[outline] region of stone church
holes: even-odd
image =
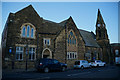
[[[59,61],[67,64],[68,68],[72,68],[75,60],[89,60],[87,61],[96,60],[102,60],[106,62],[109,62],[109,41],[107,33],[106,26],[99,10],[98,11],[96,26],[96,36],[93,32],[89,32],[78,28],[75,23],[71,16],[67,19],[59,23],[54,22],[46,20],[39,16],[35,10],[32,6],[33,5],[30,5],[25,8],[15,13],[10,13],[6,22],[2,35],[2,64],[3,68],[7,68],[12,69],[12,68],[17,69],[25,69],[26,67],[26,61],[27,63],[27,67],[30,68],[34,68],[35,66],[35,61],[40,59],[41,58],[50,58],[59,60]]]

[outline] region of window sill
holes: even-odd
[[[22,62],[23,60],[24,59],[20,60],[14,60],[17,61]]]
[[[22,37],[20,38],[27,39],[35,39],[35,37],[31,38],[32,37]]]
[[[31,61],[31,62],[36,60],[37,59],[31,60],[30,59],[27,61]]]

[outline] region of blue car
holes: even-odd
[[[36,67],[38,71],[42,71],[46,73],[48,73],[50,71],[58,71],[56,70],[65,71],[67,68],[67,64],[62,63],[55,59],[41,58],[43,59],[38,60],[36,64],[37,64]]]

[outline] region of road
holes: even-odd
[[[60,72],[56,71],[58,72],[54,72],[44,73],[35,71],[23,72],[4,72],[4,69],[3,72],[2,76],[3,75],[2,77],[4,78],[1,80],[12,80],[10,79],[15,80],[19,80],[17,79],[22,80],[43,80],[41,79],[46,80],[51,80],[55,79],[53,80],[60,79],[64,79],[75,80],[73,79],[77,80],[78,78],[78,80],[82,79],[80,80],[85,79],[85,80],[87,79],[92,80],[96,80],[100,79],[104,80],[108,79],[109,80],[119,80],[120,78],[119,79],[120,75],[120,65],[119,67],[117,66],[105,66],[107,67],[103,67],[93,68],[81,70],[82,69],[74,69],[68,70],[64,72]]]

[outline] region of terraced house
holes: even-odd
[[[15,13],[10,13],[2,34],[2,54],[3,64],[3,68],[10,68],[8,69],[16,68],[20,68],[18,69],[24,68],[22,69],[26,68],[26,61],[27,63],[27,68],[34,68],[35,66],[35,61],[41,58],[53,58],[59,60],[60,62],[67,63],[69,68],[73,67],[75,59],[76,60],[84,59],[89,61],[92,60],[97,59],[104,60],[104,62],[107,55],[108,57],[109,52],[108,48],[109,44],[109,41],[105,24],[103,20],[99,10],[98,11],[98,18],[96,24],[96,36],[93,32],[89,32],[84,30],[78,29],[74,21],[71,16],[67,19],[59,23],[57,23],[50,21],[46,20],[39,16],[32,6],[33,5],[30,5],[25,8]],[[105,43],[106,45],[103,44]],[[103,47],[104,45],[104,49]]]

